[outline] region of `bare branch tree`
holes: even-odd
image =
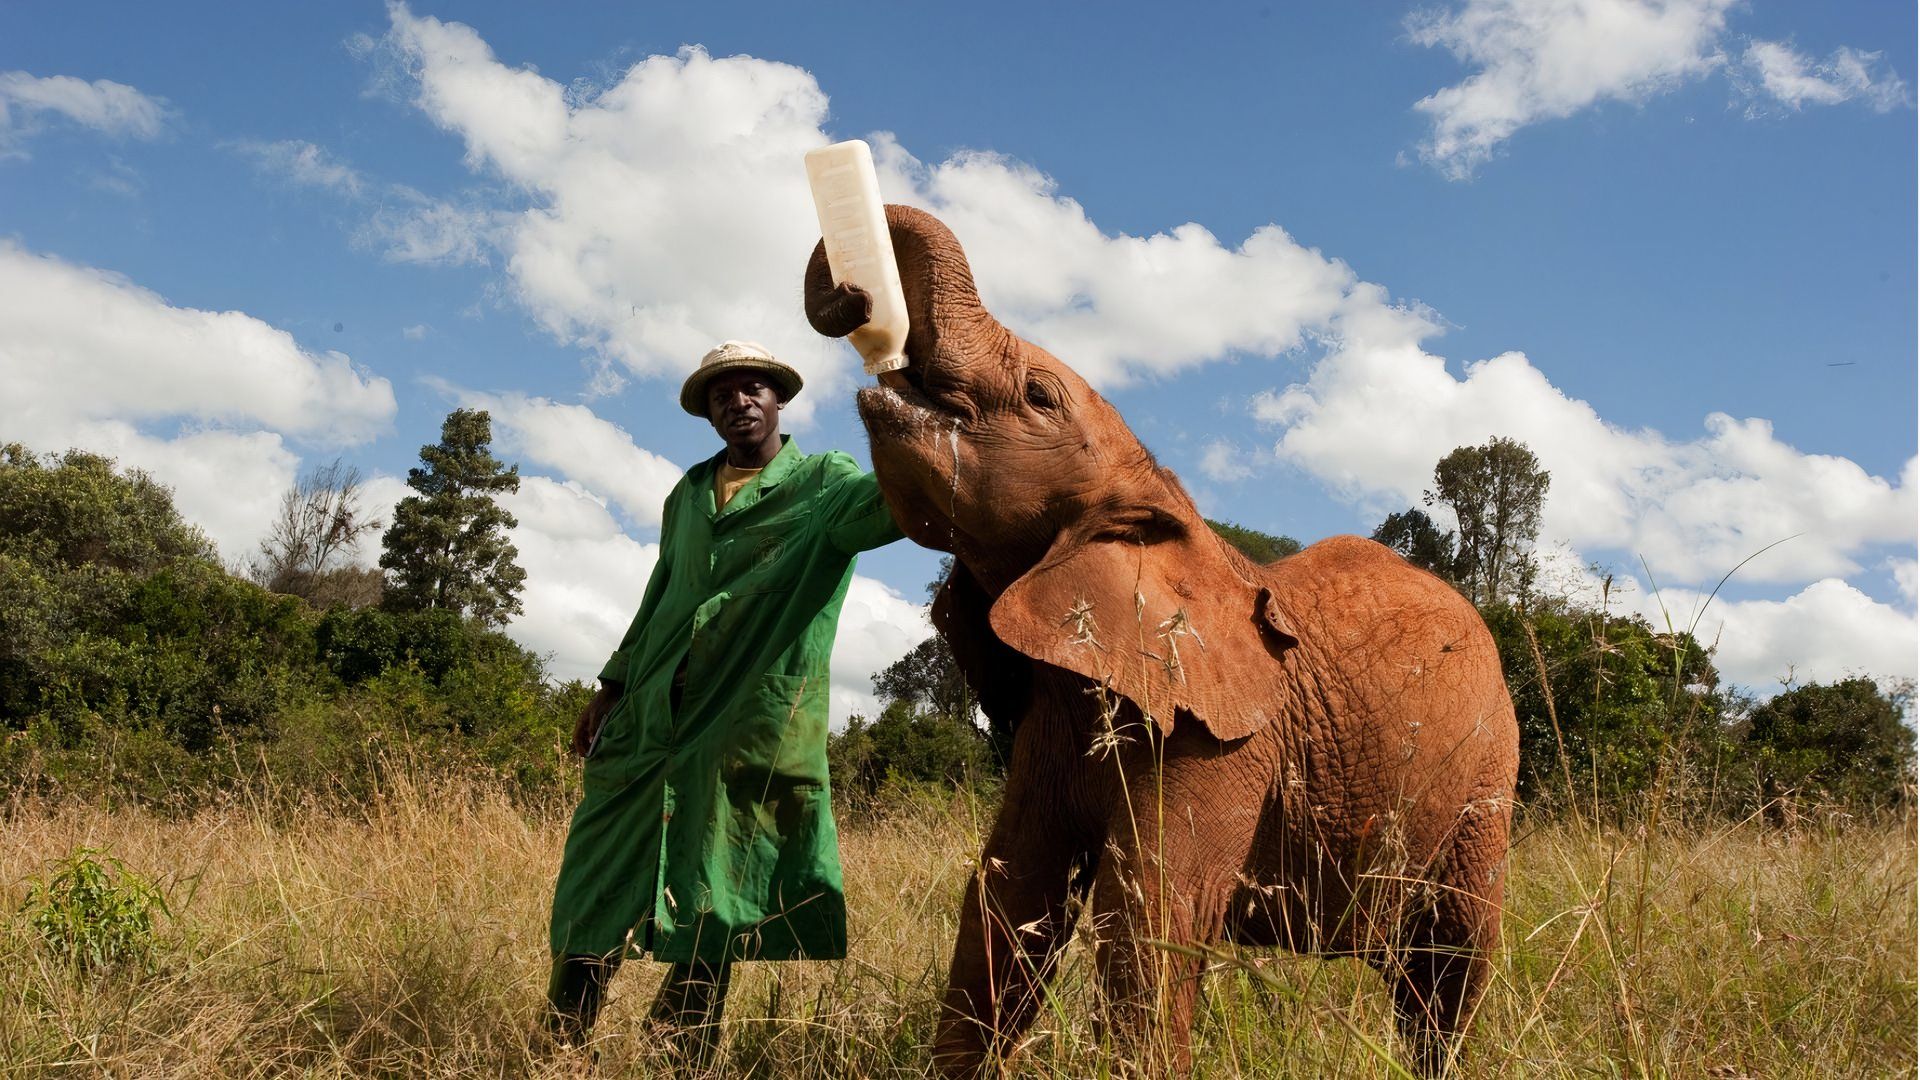
[[[301,475],[283,495],[280,510],[249,572],[254,581],[276,592],[299,596],[317,602],[322,592],[335,591],[324,587],[334,577],[378,576],[376,571],[357,572],[359,568],[335,565],[357,550],[361,537],[380,528],[383,522],[368,517],[360,503],[361,473],[337,459]]]

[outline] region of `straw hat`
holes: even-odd
[[[775,359],[765,347],[750,341],[727,340],[705,354],[696,370],[684,382],[680,397],[682,408],[691,415],[706,418],[706,389],[708,381],[715,376],[732,371],[751,370],[765,375],[774,386],[780,401],[788,401],[801,390],[803,383],[801,376],[795,369]]]

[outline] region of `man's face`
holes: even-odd
[[[730,447],[745,450],[759,447],[778,435],[781,402],[773,385],[764,375],[750,371],[736,371],[714,376],[706,386],[707,415],[715,430]]]

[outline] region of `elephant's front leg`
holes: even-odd
[[[1089,909],[1096,941],[1096,962],[1105,1000],[1102,1028],[1119,1052],[1151,1074],[1185,1075],[1191,1071],[1191,1023],[1204,960],[1187,951],[1219,941],[1243,844],[1230,815],[1136,797],[1136,810],[1128,822],[1111,825],[1111,838],[1101,860]]]
[[[1023,783],[1016,763],[1005,801],[977,869],[968,885],[933,1057],[938,1073],[951,1077],[974,1075],[1011,1048],[1030,1023],[1073,927],[1068,901],[1074,893],[1085,891],[1092,846],[1062,826],[1057,808],[1035,806],[1051,802],[1046,785]]]

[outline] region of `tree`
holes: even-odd
[[[1885,694],[1868,678],[1856,677],[1829,684],[1811,684],[1787,690],[1756,707],[1749,720],[1746,743],[1760,792],[1767,797],[1821,795],[1857,807],[1886,807],[1899,801],[1914,782],[1915,734],[1902,720],[1896,697]]]
[[[944,636],[935,632],[904,656],[873,676],[875,692],[884,704],[882,716],[867,726],[875,738],[891,739],[898,756],[913,756],[901,747],[915,731],[894,731],[889,725],[910,725],[922,738],[949,745],[953,731],[969,735],[986,753],[965,758],[969,763],[979,757],[982,774],[1003,772],[1012,757],[1013,729],[1006,717],[990,721],[984,731],[976,723],[977,703]],[[933,754],[943,760],[952,755]]]
[[[119,473],[112,459],[78,450],[41,460],[17,444],[0,449],[0,723],[12,730],[41,730],[50,746],[76,748],[102,730],[159,732],[169,745],[203,751],[222,731],[244,731],[270,720],[311,654],[311,633],[299,619],[299,603],[229,576],[216,562],[212,545],[177,513],[171,491],[137,469]]]
[[[1403,512],[1390,514],[1373,532],[1371,538],[1399,553],[1414,565],[1427,570],[1452,583],[1458,580],[1458,554],[1455,548],[1455,534],[1451,531],[1442,531],[1425,512],[1417,508],[1411,508]]]
[[[936,633],[926,638],[905,655],[872,677],[875,693],[883,702],[904,704],[916,712],[931,712],[947,718],[970,720],[975,706],[972,695],[944,636]]]
[[[946,639],[936,632],[872,677],[875,692],[884,705],[878,719],[852,718],[844,731],[829,740],[830,766],[847,790],[870,794],[890,777],[894,779],[956,783],[1000,774],[1011,759],[1013,730],[1004,717],[982,730],[976,721],[978,705]],[[942,559],[938,575],[925,587],[930,603],[955,568],[951,556]]]
[[[0,552],[70,569],[93,565],[134,572],[151,571],[181,558],[213,559],[214,547],[201,530],[182,519],[174,505],[171,490],[137,468],[118,473],[113,459],[78,449],[42,459],[20,443],[0,447]]]
[[[283,495],[280,510],[248,574],[254,581],[274,592],[298,596],[324,608],[333,600],[357,608],[378,600],[379,573],[336,563],[357,550],[361,537],[381,527],[380,520],[369,518],[360,504],[360,472],[337,459],[301,475]]]
[[[1219,536],[1256,563],[1266,564],[1293,554],[1301,550],[1301,544],[1290,536],[1270,534],[1226,522],[1204,519],[1209,527]]]
[[[1458,447],[1435,465],[1434,488],[1423,495],[1426,505],[1443,504],[1453,510],[1458,524],[1458,561],[1467,595],[1478,605],[1495,604],[1513,590],[1524,596],[1530,585],[1532,563],[1529,550],[1538,533],[1550,475],[1523,443],[1497,436],[1481,447]]]
[[[519,490],[518,466],[505,466],[490,453],[491,421],[486,410],[457,409],[445,418],[440,443],[421,448],[422,467],[409,470],[407,484],[420,494],[405,497],[395,508],[394,521],[384,534],[380,565],[389,575],[383,606],[395,611],[448,610],[475,618],[486,625],[503,625],[523,610],[518,596],[526,575],[516,562],[517,552],[504,533],[518,521],[494,501],[495,495]]]

